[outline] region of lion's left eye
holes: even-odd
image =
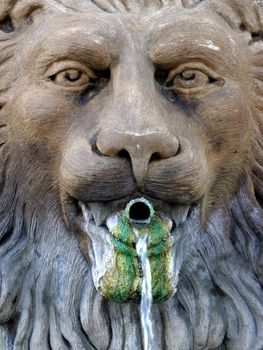
[[[155,73],[155,78],[163,88],[163,92],[166,97],[173,102],[177,95],[183,98],[200,98],[214,91],[215,89],[224,84],[224,79],[204,64],[196,62],[190,62],[188,63],[182,64],[174,69],[170,70],[161,69],[157,69]]]
[[[208,84],[210,80],[208,75],[198,70],[187,69],[177,74],[173,77],[172,81],[168,82],[168,86],[170,85],[174,87],[174,88],[191,89],[204,86]]]

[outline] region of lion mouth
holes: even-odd
[[[78,201],[78,206],[81,211],[81,219],[79,219],[80,227],[81,231],[86,233],[90,236],[94,233],[103,237],[109,236],[114,242],[118,242],[120,248],[123,247],[128,252],[133,255],[136,255],[136,246],[137,239],[134,235],[127,241],[126,241],[120,237],[117,238],[113,236],[114,229],[117,225],[118,218],[124,210],[123,203],[127,203],[127,199],[125,202],[122,201],[119,206],[114,203],[108,204],[95,202],[85,203],[81,201]],[[177,228],[181,226],[184,222],[190,218],[194,205],[181,205],[174,206],[162,205],[162,209],[159,209],[160,203],[158,202],[157,210],[159,215],[164,221],[168,231],[170,232],[172,237],[176,237]],[[149,255],[153,255],[155,250],[162,245],[162,238],[154,242],[149,242]]]
[[[86,203],[82,201],[78,201],[77,205],[81,212],[82,218],[87,214],[88,216],[88,221],[96,225],[97,227],[102,226],[107,226],[111,227],[111,220],[115,213],[124,210],[126,205],[133,197],[123,200],[106,203],[92,202]],[[159,212],[161,216],[166,217],[169,222],[171,226],[170,229],[172,230],[184,222],[190,216],[192,211],[196,204],[182,205],[172,205],[153,199],[149,198],[149,201],[151,201],[158,212]],[[84,209],[86,209],[86,214],[84,213]]]
[[[136,249],[138,238],[136,226],[127,221],[125,215],[129,203],[134,201],[135,197],[107,203],[95,202],[85,203],[81,201],[75,201],[77,213],[75,223],[87,242],[87,254],[89,259],[94,284],[97,290],[108,299],[119,302],[123,302],[131,300],[135,301],[140,298],[142,278],[142,272]],[[195,205],[173,205],[150,198],[141,197],[136,201],[150,203],[154,209],[154,215],[150,224],[145,223],[138,228],[138,232],[146,235],[148,241],[147,254],[150,261],[153,278],[153,302],[160,302],[166,300],[175,293],[182,258],[181,251],[177,253],[177,246],[183,245],[183,241],[191,242],[189,237],[193,236],[193,222],[196,215]],[[139,221],[146,219],[139,214]]]

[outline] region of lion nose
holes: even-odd
[[[179,152],[179,142],[176,136],[171,134],[169,131],[152,131],[137,133],[139,132],[130,132],[123,130],[106,130],[99,133],[96,144],[98,151],[103,155],[109,157],[117,157],[129,159],[131,163],[133,174],[139,190],[144,190],[144,182],[147,175],[148,167],[150,162],[153,161],[165,159],[176,156]]]

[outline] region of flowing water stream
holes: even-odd
[[[141,322],[143,333],[143,340],[144,350],[151,350],[152,336],[153,338],[152,327],[151,313],[152,299],[152,286],[151,269],[149,260],[147,254],[147,234],[141,237],[136,229],[134,229],[135,235],[137,236],[138,240],[136,244],[136,251],[138,255],[141,265],[143,276],[142,280],[141,301],[140,308],[141,318]]]
[[[141,297],[140,310],[141,323],[143,336],[143,350],[151,350],[152,346],[153,333],[152,330],[151,309],[152,305],[152,283],[151,268],[149,259],[147,255],[148,242],[148,238],[147,234],[143,234],[138,231],[134,226],[133,229],[134,234],[137,239],[136,248],[137,255],[141,265],[142,275]],[[90,220],[90,214],[83,205],[82,209],[84,214],[85,224],[83,228],[85,233],[89,234],[92,230],[93,244],[94,252],[98,253],[94,255],[95,261],[97,257],[97,265],[100,265],[99,262],[103,263],[103,273],[105,273],[104,268],[105,270],[105,254],[99,249],[101,242],[97,242],[100,238],[100,232],[94,232],[94,225],[90,223],[93,220]],[[115,226],[115,221],[112,226]],[[101,274],[101,271],[98,272]]]

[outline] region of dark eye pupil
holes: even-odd
[[[69,81],[70,82],[75,82],[79,80],[81,78],[82,74],[80,71],[73,71],[71,72],[67,72],[65,75],[65,79]]]
[[[195,73],[191,72],[192,73],[188,72],[190,73],[186,72],[184,72],[180,74],[180,78],[185,81],[194,81],[196,77]]]

